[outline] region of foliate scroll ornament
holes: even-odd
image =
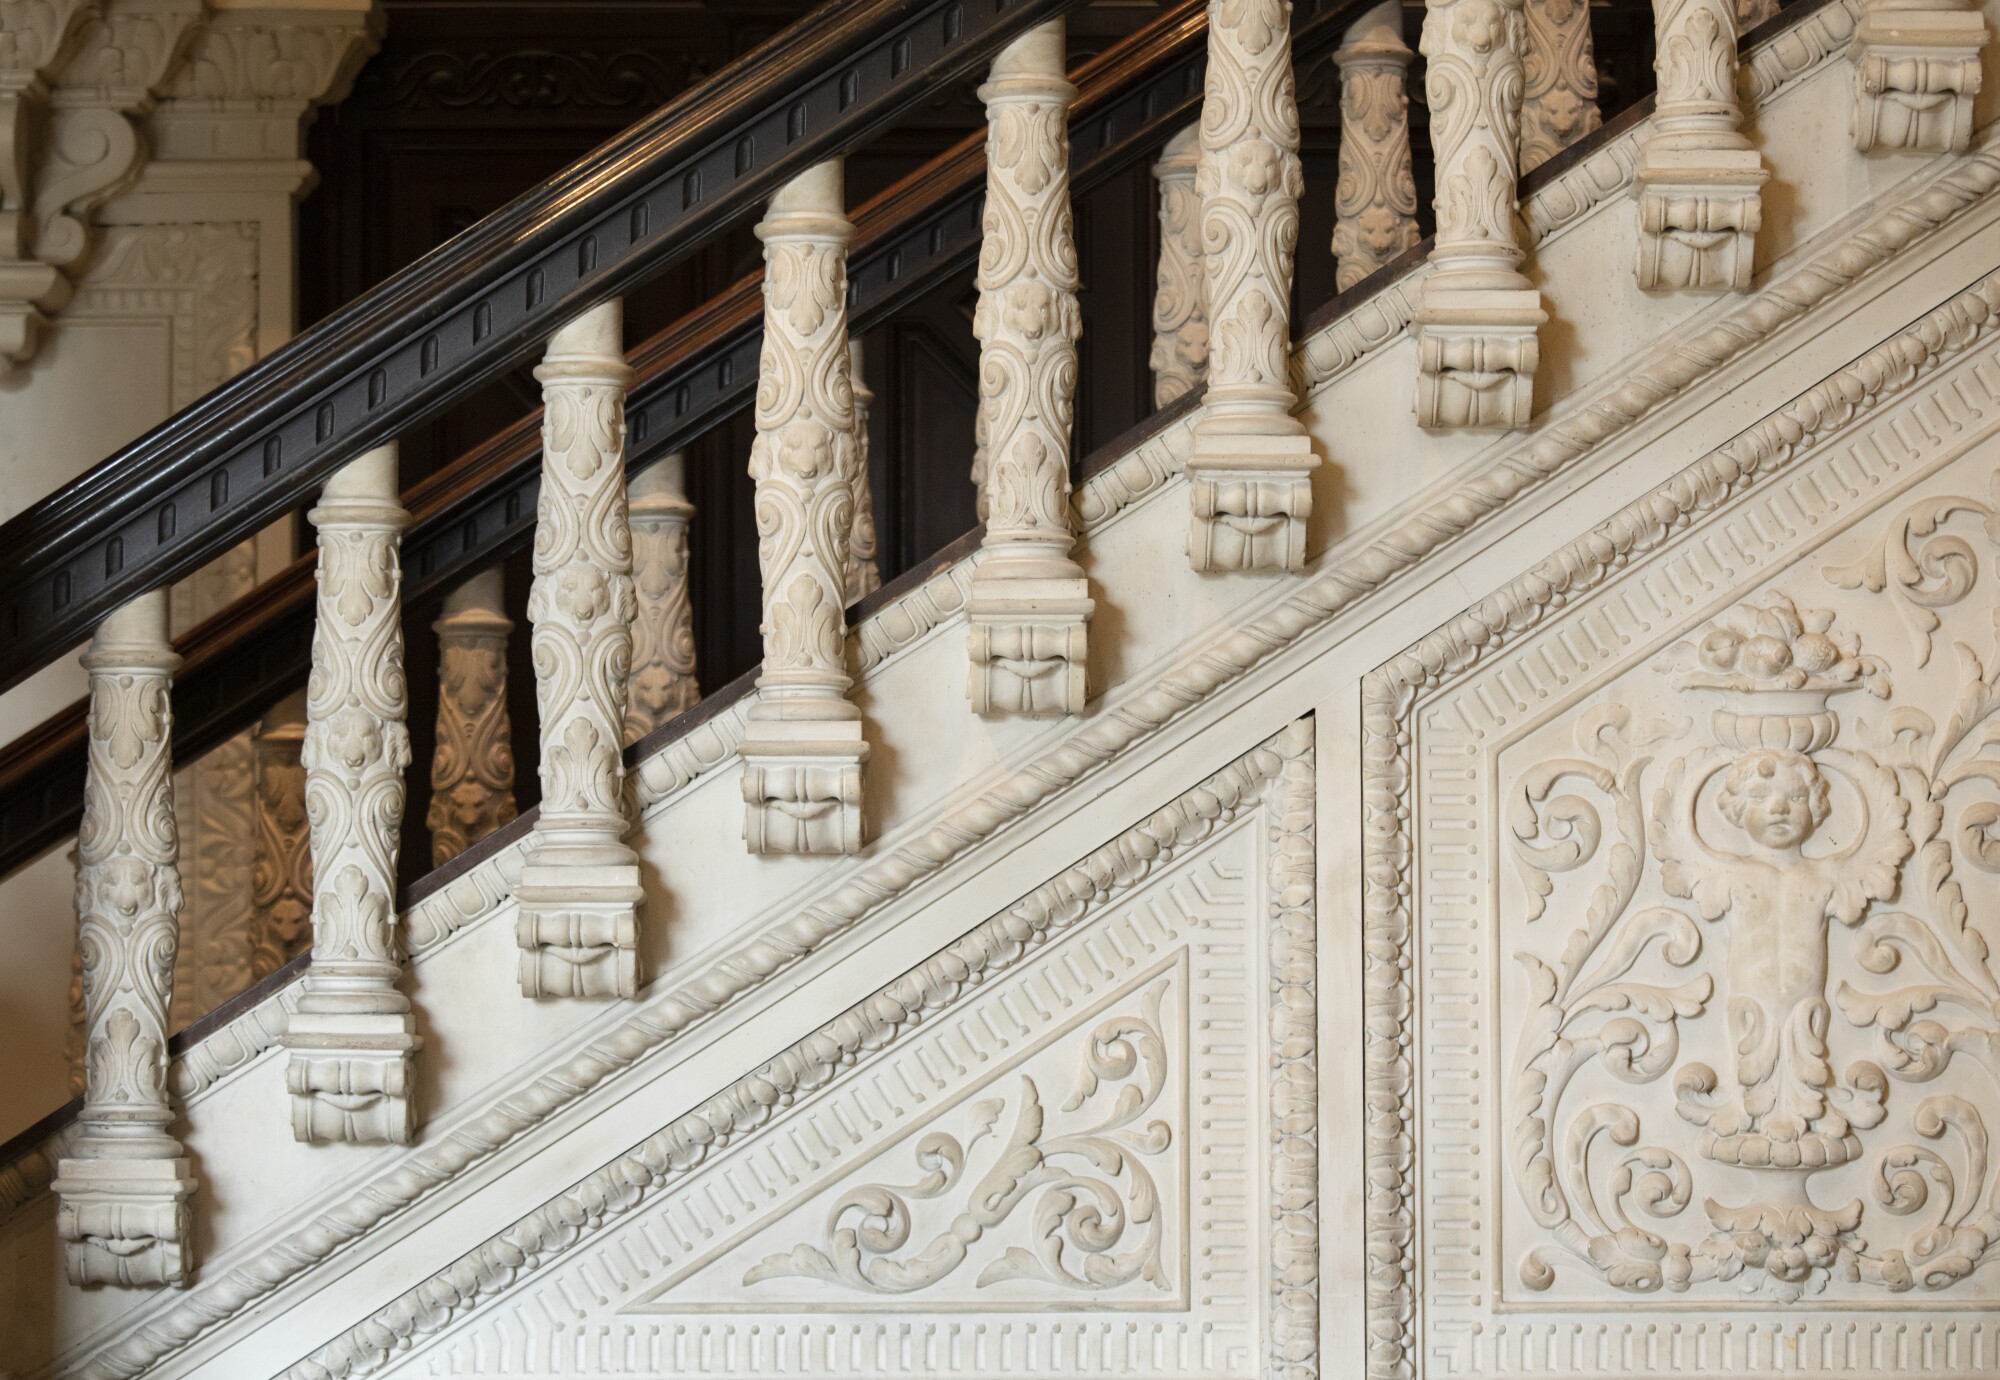
[[[764,659],[742,755],[746,845],[753,854],[857,853],[862,841],[862,766],[867,756],[858,709],[848,700],[844,607],[858,462],[847,325],[845,255],[853,231],[844,214],[842,164],[829,159],[781,187],[756,230],[765,247],[765,324],[751,461],[762,582]]]
[[[869,420],[875,393],[865,384],[863,347],[859,336],[849,341],[850,377],[854,400],[856,457],[853,523],[850,534],[845,596],[849,607],[881,587],[878,560],[878,539],[872,493]]]
[[[1547,923],[1554,874],[1582,871],[1599,879],[1556,963],[1523,953],[1532,995],[1514,1054],[1510,1121],[1517,1174],[1532,1217],[1554,1239],[1521,1259],[1523,1282],[1548,1288],[1562,1269],[1583,1269],[1625,1292],[1682,1291],[1715,1280],[1783,1304],[1823,1291],[1833,1280],[1893,1292],[1946,1289],[1983,1263],[2000,1231],[2000,1166],[1989,1161],[1983,1115],[1959,1088],[1922,1089],[1967,1051],[1990,1081],[2000,987],[1954,874],[1961,865],[2000,871],[1985,839],[2000,810],[1977,798],[1958,803],[1958,830],[1946,826],[1959,786],[1996,779],[1980,748],[2000,703],[1999,676],[1966,651],[1967,683],[1943,732],[1923,709],[1895,703],[1889,669],[1825,614],[1774,596],[1737,605],[1660,658],[1655,668],[1707,721],[1687,748],[1688,723],[1636,725],[1622,703],[1580,720],[1578,758],[1545,762],[1524,777],[1511,807],[1515,857],[1533,893],[1527,923]],[[1701,1132],[1694,1155],[1677,1150],[1640,1095],[1579,1106],[1574,1090],[1592,1067],[1630,1085],[1670,1087],[1673,1116]],[[1682,1057],[1683,1038],[1715,1019],[1726,1021],[1728,1062]],[[1831,946],[1851,942],[1860,969],[1904,983],[1887,991],[1834,978]],[[1891,701],[1879,727],[1857,713],[1850,731],[1836,703],[1854,694]],[[1868,1164],[1863,1196],[1828,1188],[1842,1166]],[[1651,865],[1661,890],[1675,905],[1634,904]],[[1697,1200],[1708,1230],[1676,1229]],[[1896,1145],[1891,1116],[1923,1142]]]
[[[252,956],[252,979],[264,977],[302,950],[309,940],[313,890],[309,824],[306,809],[306,774],[301,756],[305,734],[302,703],[295,717],[268,716],[255,741],[257,760],[256,803],[257,835],[252,877],[252,901],[256,918],[256,940]]]
[[[1761,222],[1761,188],[1769,174],[1739,128],[1735,15],[1728,0],[1655,0],[1657,96],[1652,131],[1643,148],[1634,181],[1639,224],[1636,270],[1643,291],[1746,291],[1751,282],[1755,234]]]
[[[981,344],[979,401],[985,441],[988,516],[968,599],[969,697],[978,714],[1054,715],[1081,712],[1086,700],[1086,628],[1094,608],[1082,570],[1074,561],[1069,466],[1080,321],[1077,268],[1069,200],[1066,113],[1075,90],[1064,77],[1064,26],[1058,19],[1026,33],[999,52],[980,94],[988,110],[987,185],[974,330]]]
[[[1524,9],[1527,39],[1524,61],[1524,90],[1521,113],[1521,171],[1531,171],[1556,153],[1601,126],[1602,120],[1597,102],[1598,84],[1588,0],[1527,0]]]
[[[742,1281],[746,1289],[768,1280],[803,1276],[882,1298],[914,1293],[948,1278],[977,1259],[974,1289],[1020,1279],[1086,1295],[1140,1280],[1163,1292],[1177,1287],[1176,1263],[1163,1248],[1167,1218],[1156,1172],[1177,1141],[1169,1122],[1152,1113],[1171,1081],[1161,1008],[1166,985],[1161,981],[1140,996],[1138,1011],[1108,1017],[1091,1029],[1073,1086],[1058,1104],[1033,1076],[1022,1074],[1012,1095],[987,1098],[973,1108],[974,1133],[962,1138],[939,1130],[925,1135],[914,1149],[913,1182],[868,1183],[841,1195],[830,1207],[822,1233],[747,1269]],[[957,1206],[950,1227],[913,1246],[914,1207],[933,1202]],[[993,1249],[1012,1237],[1024,1243]]]
[[[1341,113],[1338,178],[1335,193],[1336,224],[1331,246],[1337,262],[1336,287],[1344,292],[1419,242],[1416,190],[1412,171],[1408,115],[1407,70],[1413,54],[1403,40],[1401,3],[1386,3],[1368,12],[1350,28],[1333,59],[1339,71]]]
[[[622,760],[636,603],[625,469],[625,399],[632,374],[624,359],[622,303],[614,298],[556,331],[535,374],[543,386],[543,475],[536,530],[529,612],[540,724],[542,801],[516,892],[520,982],[527,997],[630,998],[637,992],[637,908],[643,898],[637,856],[627,844]]]
[[[398,506],[398,454],[392,444],[367,453],[333,476],[309,516],[319,536],[317,611],[303,748],[314,885],[312,967],[282,1043],[291,1051],[286,1078],[296,1139],[308,1142],[408,1143],[414,1131],[411,1067],[418,1044],[410,1001],[397,988],[401,955],[395,909],[397,857],[406,793],[403,773],[410,760],[401,622],[399,542],[409,516]]]
[[[1983,16],[1966,0],[1867,0],[1850,49],[1854,70],[1853,137],[1859,151],[1965,152],[1973,131],[1973,102],[1982,82],[1981,51],[1989,36]]]
[[[142,596],[105,618],[83,659],[91,689],[84,813],[79,831],[76,899],[85,1024],[85,1098],[75,1139],[53,1182],[68,1279],[75,1285],[186,1285],[191,1265],[190,1197],[196,1187],[189,1161],[168,1129],[173,1117],[167,1090],[167,1005],[172,992],[181,899],[171,777],[171,673],[180,664],[167,639],[167,598],[163,590]]]
[[[514,760],[506,691],[507,638],[514,624],[504,614],[501,571],[494,569],[479,573],[448,595],[441,616],[432,626],[439,639],[440,680],[430,799],[426,822],[431,834],[433,867],[441,865],[515,817]]]
[[[1194,569],[1206,572],[1303,569],[1315,455],[1296,417],[1288,367],[1290,295],[1302,184],[1298,116],[1291,56],[1289,0],[1210,0],[1207,77],[1200,126],[1201,153],[1196,178],[1210,340],[1207,392],[1188,462],[1191,502],[1188,550]]]
[[[1538,352],[1537,329],[1546,319],[1538,294],[1520,273],[1514,214],[1525,32],[1521,0],[1429,0],[1420,45],[1427,61],[1425,78],[1436,164],[1437,232],[1415,319],[1420,368],[1416,397],[1416,418],[1426,428],[1522,428],[1529,422]]]
[[[625,715],[625,742],[635,742],[700,701],[689,586],[688,531],[695,510],[685,495],[684,456],[676,451],[633,478],[629,494],[629,519],[632,536],[635,597],[632,655]]]
[[[1160,251],[1152,311],[1154,337],[1149,359],[1154,378],[1154,403],[1161,408],[1199,385],[1205,379],[1209,340],[1201,250],[1199,200],[1195,188],[1199,151],[1199,125],[1187,127],[1169,141],[1152,171],[1159,188]]]

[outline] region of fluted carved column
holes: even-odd
[[[398,450],[393,443],[367,453],[332,476],[309,515],[319,539],[317,616],[303,750],[314,884],[312,965],[283,1041],[291,1053],[287,1073],[295,1137],[308,1142],[408,1143],[414,1131],[413,1062],[418,1043],[410,1001],[397,988],[401,957],[396,908],[396,867],[410,756],[400,611],[400,534],[409,517],[398,504]]]
[[[1760,188],[1769,175],[1739,127],[1736,30],[1731,0],[1654,0],[1657,89],[1652,133],[1643,147],[1635,176],[1639,226],[1636,272],[1642,290],[1745,291],[1751,282],[1755,233],[1761,221]]]
[[[309,937],[312,900],[312,867],[306,803],[306,774],[302,759],[307,697],[301,693],[288,698],[266,715],[255,739],[257,770],[256,806],[257,834],[252,877],[252,899],[256,917],[256,939],[252,956],[252,979],[264,977],[302,949]]]
[[[637,991],[637,909],[643,897],[635,852],[624,842],[623,743],[635,602],[625,466],[624,406],[632,374],[624,360],[622,303],[614,300],[593,309],[555,333],[535,374],[544,387],[543,467],[529,611],[539,714],[542,800],[517,893],[521,989],[530,997],[630,998]]]
[[[1066,114],[1075,90],[1064,76],[1064,24],[1057,19],[1021,35],[998,53],[980,93],[988,112],[987,187],[974,331],[980,342],[980,406],[986,418],[988,517],[969,596],[969,696],[975,713],[1048,715],[1081,712],[1085,703],[1086,627],[1094,606],[1081,568],[1071,559],[1070,452],[1080,321],[1067,163]]]
[[[1984,19],[1969,0],[1866,0],[1850,51],[1854,66],[1854,140],[1859,151],[1965,152],[1973,131],[1973,101],[1981,86],[1981,49],[1989,37]]]
[[[1207,70],[1197,180],[1210,341],[1207,393],[1188,464],[1192,510],[1188,549],[1195,569],[1208,572],[1302,568],[1315,455],[1297,418],[1289,373],[1289,306],[1302,181],[1298,120],[1291,55],[1289,0],[1210,0]]]
[[[625,726],[625,742],[635,742],[699,701],[688,575],[688,531],[695,509],[685,496],[684,456],[676,451],[631,479],[629,503],[636,605]]]
[[[1420,368],[1416,402],[1418,424],[1430,428],[1525,427],[1532,412],[1533,377],[1538,361],[1537,329],[1546,319],[1538,294],[1517,269],[1521,259],[1515,228],[1518,139],[1524,29],[1521,0],[1428,0],[1420,46],[1426,57],[1426,87],[1436,168],[1437,233],[1416,316]]]
[[[1160,251],[1152,311],[1154,337],[1149,360],[1153,374],[1155,406],[1163,406],[1202,384],[1206,373],[1209,337],[1200,234],[1200,203],[1195,186],[1200,154],[1198,123],[1181,131],[1170,140],[1152,169],[1159,188]]]
[[[159,589],[107,615],[82,660],[90,681],[90,716],[84,812],[78,838],[77,917],[85,1018],[85,1100],[75,1141],[54,1182],[68,1278],[75,1284],[184,1285],[189,1277],[191,1165],[168,1128],[173,1118],[167,1091],[167,1006],[172,990],[181,899],[171,778],[171,674],[180,663],[169,644],[167,592]]]
[[[1335,194],[1336,226],[1331,247],[1336,257],[1336,286],[1343,292],[1419,242],[1417,196],[1412,170],[1408,119],[1407,70],[1413,55],[1403,40],[1400,0],[1385,0],[1348,27],[1341,47],[1332,55],[1341,75],[1341,113],[1338,178]]]
[[[505,615],[501,569],[495,567],[474,575],[446,596],[441,614],[432,626],[439,639],[440,688],[427,824],[432,836],[432,866],[441,865],[516,816],[515,767],[507,702],[507,638],[514,624]]]
[[[846,577],[846,599],[849,606],[881,587],[878,562],[878,539],[873,506],[870,461],[869,417],[875,394],[865,383],[863,346],[859,336],[849,340],[850,379],[854,401],[854,432],[857,456],[854,483],[854,509]]]
[[[765,328],[751,460],[762,582],[764,660],[742,754],[746,844],[754,854],[833,854],[858,852],[862,839],[862,766],[868,756],[858,709],[847,700],[844,599],[858,457],[848,353],[845,252],[853,231],[844,214],[843,164],[835,158],[811,168],[778,190],[756,232],[765,245]]]
[[[1521,114],[1520,163],[1522,172],[1530,171],[1573,142],[1601,126],[1589,0],[1525,0],[1527,46],[1524,58],[1524,89]]]

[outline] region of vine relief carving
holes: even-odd
[[[1835,613],[1801,607],[1781,593],[1750,599],[1722,613],[1653,663],[1655,693],[1627,690],[1574,720],[1575,755],[1546,758],[1506,786],[1510,854],[1527,896],[1514,924],[1524,991],[1508,1061],[1507,1121],[1514,1181],[1542,1240],[1518,1253],[1513,1269],[1535,1291],[1577,1271],[1632,1295],[1718,1285],[1780,1306],[1820,1297],[1952,1292],[1991,1259],[2000,1230],[2000,1163],[1989,1151],[2000,1045],[2000,981],[1977,880],[2000,873],[2000,636],[1957,644],[1955,673],[1931,656],[1939,612],[1968,598],[1981,563],[1960,527],[1973,518],[1992,555],[2000,519],[1991,504],[1952,494],[1921,500],[1896,516],[1863,559],[1824,567],[1830,586],[1894,600],[1911,635],[1904,649],[1870,646]],[[1929,673],[1903,689],[1894,661]]]

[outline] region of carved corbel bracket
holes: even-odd
[[[1856,30],[1851,51],[1855,69],[1853,135],[1858,151],[1963,152],[1969,147],[1973,126],[1973,101],[1982,84],[1981,51],[1989,36],[1983,17],[1969,6],[1949,0],[1869,0]]]

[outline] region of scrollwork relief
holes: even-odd
[[[430,801],[425,820],[432,836],[432,865],[439,866],[515,817],[514,760],[506,693],[507,638],[514,624],[505,616],[499,569],[479,573],[446,598],[445,608],[433,627],[439,639],[439,689]]]
[[[1401,4],[1378,6],[1351,27],[1333,58],[1339,71],[1341,116],[1338,178],[1335,190],[1336,224],[1332,244],[1337,263],[1336,286],[1343,292],[1418,243],[1417,194],[1412,170],[1408,115],[1407,70],[1414,55],[1402,38]]]

